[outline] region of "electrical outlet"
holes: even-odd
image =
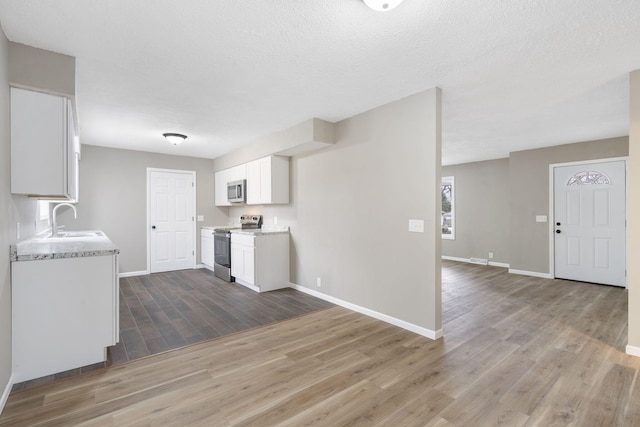
[[[197,221],[199,222],[203,222],[204,220],[204,216],[202,215],[198,215],[197,217]]]
[[[417,232],[421,233],[424,232],[424,220],[410,219],[409,220],[409,225],[408,230],[411,232]]]
[[[491,259],[493,259],[494,255],[494,254],[493,252],[489,252],[488,254],[488,258]]]
[[[274,216],[274,225],[277,225],[278,221],[278,217],[276,216]]]
[[[317,279],[317,287],[321,287],[321,279],[319,276]]]

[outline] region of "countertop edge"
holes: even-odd
[[[111,249],[107,250],[104,250],[64,252],[45,254],[11,255],[11,262],[46,260],[57,259],[90,257],[97,256],[106,256],[115,255],[120,253],[120,249]]]
[[[17,242],[10,244],[10,252],[9,257],[11,262],[46,260],[70,258],[76,258],[100,256],[110,256],[119,254],[120,250],[100,229],[94,231],[102,233],[100,236],[92,237],[88,240],[84,237],[69,237],[66,241],[55,240],[40,236],[33,236]]]

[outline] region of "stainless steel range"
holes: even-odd
[[[262,215],[242,215],[240,218],[240,226],[230,226],[214,227],[214,258],[215,262],[214,269],[214,274],[218,277],[228,282],[232,282],[236,280],[231,274],[231,230],[238,229],[257,229],[261,228],[263,220]]]

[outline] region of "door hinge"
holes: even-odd
[[[195,255],[195,251],[192,251],[192,255]]]
[[[193,181],[192,183],[192,187],[195,187],[195,185]]]
[[[192,220],[193,222],[195,217],[193,216],[192,216]]]

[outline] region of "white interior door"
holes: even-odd
[[[195,251],[194,200],[195,172],[155,170],[149,168],[148,173],[149,204],[148,208],[149,218],[149,241],[150,273],[195,268]]]
[[[626,169],[624,160],[557,167],[554,170],[554,233],[555,277],[588,282],[621,286],[626,286]]]

